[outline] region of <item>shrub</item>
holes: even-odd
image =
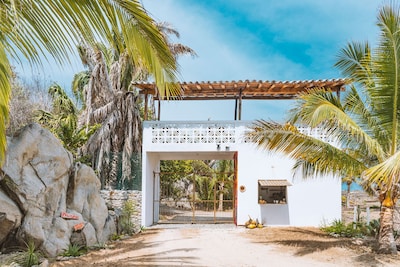
[[[353,222],[346,224],[340,220],[334,220],[331,225],[321,227],[321,230],[328,233],[333,236],[342,237],[357,237],[372,236],[376,236],[378,232],[379,228],[379,221],[375,220],[371,221],[368,225],[364,222],[360,221],[356,223]]]
[[[120,240],[121,239],[121,235],[120,235],[116,233],[112,234],[114,235],[111,235],[110,239],[113,241]]]
[[[82,255],[86,253],[87,252],[86,248],[83,247],[79,245],[75,244],[70,244],[68,247],[68,248],[62,255],[66,257],[77,257]]]
[[[26,243],[25,241],[25,247],[24,251],[16,253],[15,254],[14,256],[10,257],[7,263],[12,264],[12,263],[16,263],[20,266],[25,267],[30,267],[35,265],[39,265],[40,261],[40,259],[42,256],[41,252],[37,250],[36,246],[33,241],[29,241]]]
[[[120,215],[119,221],[121,228],[121,233],[125,234],[130,235],[134,233],[134,225],[132,221],[132,217],[135,211],[134,202],[131,200],[127,200],[122,208],[121,217]]]

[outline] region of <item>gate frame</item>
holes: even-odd
[[[209,200],[195,200],[196,196],[196,187],[195,178],[197,174],[193,172],[191,173],[180,173],[183,177],[185,174],[193,176],[191,180],[193,184],[193,187],[190,193],[192,196],[192,200],[187,200],[191,205],[191,211],[192,213],[191,220],[183,221],[174,221],[172,218],[171,222],[160,222],[159,215],[161,215],[160,205],[162,200],[161,197],[162,192],[161,183],[162,178],[161,177],[162,174],[168,174],[168,172],[153,172],[154,183],[159,185],[159,190],[156,191],[160,194],[154,194],[153,207],[154,211],[153,218],[153,222],[158,224],[161,223],[192,224],[203,223],[209,224],[214,223],[214,224],[223,223],[228,224],[233,223],[236,225],[235,197],[236,193],[235,190],[237,183],[235,168],[235,158],[231,159],[234,165],[233,171],[229,173],[233,175],[233,180],[229,182],[232,187],[232,192],[230,200],[222,201],[227,203],[231,203],[232,214],[228,217],[225,217],[230,221],[220,220],[216,220],[217,213],[220,212],[217,208],[217,204],[220,201],[218,197],[217,191],[217,184],[214,185],[213,190],[213,199]],[[200,221],[196,221],[196,217],[199,217],[198,212],[204,210],[196,209],[196,203],[207,203],[212,201],[213,205],[213,211],[212,209],[213,215],[212,220],[204,222]],[[213,175],[224,174],[229,174],[226,172],[213,172]],[[155,213],[158,212],[158,215]]]
[[[155,182],[154,175],[155,172],[160,172],[160,161],[163,160],[217,160],[234,160],[234,166],[238,166],[237,157],[237,151],[214,151],[204,152],[200,151],[190,152],[146,152],[145,160],[142,162],[144,174],[142,178],[142,226],[150,226],[156,224],[159,218],[157,217],[159,213],[158,209],[159,207],[154,205],[154,200],[157,193],[158,195],[160,188],[160,184],[159,180]],[[239,177],[237,175],[237,170],[235,170],[234,188],[233,195],[234,200],[233,207],[234,205],[233,218],[233,223],[237,226],[237,181]]]

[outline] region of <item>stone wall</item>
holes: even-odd
[[[121,211],[124,204],[127,200],[131,200],[133,202],[135,209],[134,213],[132,217],[132,221],[135,226],[135,231],[139,231],[142,225],[141,220],[142,198],[142,192],[137,190],[101,190],[100,193],[106,202],[108,209],[114,212],[119,215]]]

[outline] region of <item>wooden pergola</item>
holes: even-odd
[[[147,120],[148,102],[148,96],[152,95],[153,99],[158,101],[158,121],[160,118],[160,100],[235,100],[235,120],[241,120],[242,100],[272,100],[293,99],[297,97],[299,93],[315,88],[321,88],[335,92],[340,96],[340,91],[345,91],[345,85],[350,82],[345,79],[332,79],[328,80],[287,81],[261,81],[252,80],[239,81],[189,82],[185,82],[179,83],[181,90],[181,94],[167,99],[159,96],[155,83],[136,83],[132,84],[139,89],[139,93],[144,95],[145,103],[145,120]]]

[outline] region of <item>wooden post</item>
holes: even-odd
[[[353,214],[353,220],[354,224],[353,226],[354,230],[356,228],[357,218],[357,207],[358,206],[354,205]]]
[[[238,120],[241,120],[242,104],[242,88],[240,88],[239,99],[238,115]]]
[[[157,120],[160,121],[160,110],[161,108],[160,99],[158,99],[158,111],[156,112],[158,112],[157,116]]]
[[[339,89],[336,91],[337,95],[337,96],[340,102],[340,89]]]
[[[195,212],[196,208],[195,210],[196,200],[195,201],[196,193],[196,185],[195,174],[193,171],[193,176],[192,181],[193,185],[192,200],[193,201],[192,208],[192,222],[190,223],[194,224],[195,222]]]
[[[235,98],[235,109],[234,118],[235,122],[237,119],[237,115],[238,111],[237,112],[238,106],[238,100],[239,99]]]

